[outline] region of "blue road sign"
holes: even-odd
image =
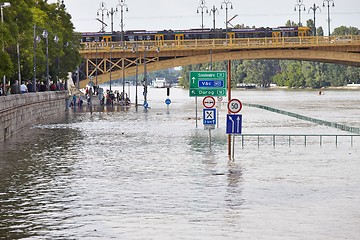
[[[214,108],[211,108],[207,109],[203,109],[203,124],[206,125],[215,125],[216,123],[216,109]]]
[[[241,134],[242,132],[242,115],[240,114],[228,114],[227,116],[226,133],[229,134]]]
[[[171,100],[170,99],[166,99],[165,102],[166,105],[170,105],[171,104]]]
[[[149,106],[147,102],[144,102],[143,107],[145,108],[143,109],[147,109]]]
[[[224,86],[224,81],[220,80],[199,80],[198,85],[199,83],[199,88],[223,88]]]

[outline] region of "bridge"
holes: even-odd
[[[86,79],[80,82],[80,88],[84,88],[92,78],[98,84],[107,82],[111,79],[119,79],[138,74],[143,74],[146,70],[148,72],[175,67],[202,63],[232,60],[277,59],[313,61],[332,63],[337,63],[356,66],[360,66],[360,35],[354,36],[334,36],[326,37],[322,36],[310,37],[290,37],[268,38],[244,38],[216,39],[170,40],[115,42],[99,42],[83,43],[81,54],[85,60],[83,64],[82,71],[85,75]]]

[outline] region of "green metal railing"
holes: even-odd
[[[291,146],[292,144],[299,143],[304,145],[305,147],[309,145],[309,143],[314,143],[314,140],[319,143],[320,146],[323,146],[327,139],[327,143],[331,141],[332,144],[334,142],[337,148],[340,142],[340,139],[347,139],[351,147],[355,146],[354,145],[354,139],[360,137],[360,135],[355,135],[333,134],[243,134],[237,136],[241,138],[241,145],[243,149],[246,144],[244,142],[257,142],[257,146],[260,147],[260,143],[263,142],[269,143],[274,147],[277,145],[286,145]]]
[[[360,134],[360,128],[349,126],[343,124],[332,122],[326,121],[319,119],[309,117],[295,113],[290,112],[270,107],[262,105],[256,104],[252,104],[244,103],[243,106],[253,107],[281,114],[296,118],[302,120],[312,122],[320,125],[327,126],[335,128],[352,133],[356,134]]]

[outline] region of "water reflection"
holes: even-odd
[[[57,213],[66,211],[75,199],[77,195],[67,190],[68,178],[72,173],[73,169],[73,161],[76,161],[75,156],[70,154],[77,144],[83,140],[81,132],[65,127],[55,127],[52,125],[48,127],[43,126],[47,131],[36,128],[25,131],[18,135],[3,143],[1,147],[0,173],[1,177],[0,186],[0,202],[1,206],[0,223],[0,237],[7,239],[14,239],[33,236],[32,232],[36,232],[48,228],[50,218],[54,228],[58,225],[54,223],[63,221],[64,216],[58,216]],[[66,163],[62,162],[65,157]]]
[[[283,146],[275,148],[264,143],[259,149],[256,144],[247,144],[244,149],[238,144],[235,149],[235,161],[227,161],[227,138],[222,125],[212,132],[212,148],[209,147],[208,132],[200,128],[195,130],[193,99],[188,99],[188,93],[181,90],[174,90],[173,102],[168,113],[162,98],[155,98],[150,101],[151,108],[147,113],[133,108],[102,107],[91,113],[84,108],[69,112],[66,120],[56,124],[42,124],[10,139],[0,145],[0,239],[87,239],[91,238],[106,239],[257,239],[303,239],[306,229],[316,229],[307,233],[308,239],[318,239],[324,236],[338,236],[340,232],[344,238],[356,239],[360,222],[353,210],[357,205],[360,180],[358,172],[360,165],[358,148],[342,148],[295,145],[294,147]],[[322,131],[316,126],[308,125],[254,109],[244,109],[246,131],[263,132],[269,123],[272,132],[295,131]],[[268,104],[273,95],[276,101],[287,106],[281,99],[288,101],[288,93],[272,94],[262,96]],[[243,98],[260,101],[254,92],[245,92]],[[313,105],[313,97],[309,97],[309,104]],[[357,96],[351,95],[351,99],[356,102]],[[308,102],[302,96],[303,106]]]

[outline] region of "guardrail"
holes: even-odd
[[[246,142],[256,142],[259,149],[261,142],[270,143],[274,148],[278,144],[291,146],[293,142],[294,143],[298,143],[303,142],[304,146],[308,146],[310,142],[313,143],[315,138],[315,142],[318,142],[320,146],[323,146],[327,138],[329,144],[329,138],[333,139],[336,147],[338,147],[340,138],[347,138],[352,148],[354,145],[354,138],[360,138],[360,135],[347,135],[325,134],[268,134],[243,134],[241,135],[233,135],[238,138],[241,137],[241,145],[243,149]],[[300,137],[302,140],[296,142]]]
[[[145,41],[126,41],[122,43],[120,42],[94,42],[82,43],[82,51],[108,51],[112,45],[112,51],[119,51],[134,52],[135,50],[139,52],[146,50],[147,51],[179,50],[183,49],[190,50],[194,49],[198,50],[205,49],[240,49],[273,48],[282,48],[286,47],[297,48],[313,46],[333,46],[340,45],[338,46],[351,45],[360,45],[360,35],[350,35],[348,36],[333,36],[327,37],[323,36],[295,37],[263,38],[244,38],[222,39],[204,39],[182,40],[167,40]]]
[[[281,114],[285,115],[299,119],[315,123],[320,125],[327,126],[339,129],[345,131],[357,134],[360,134],[360,128],[349,126],[342,124],[326,121],[319,119],[309,117],[295,113],[290,112],[270,107],[262,105],[257,104],[253,104],[243,103],[244,106],[254,107],[257,108],[262,109]]]

